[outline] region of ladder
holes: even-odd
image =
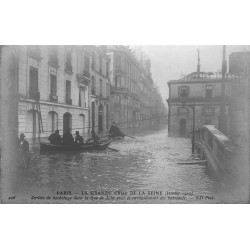
[[[35,104],[38,116],[39,131],[39,133],[40,135],[42,130],[42,134],[44,132],[43,127],[41,112],[40,104],[39,100],[35,100]]]

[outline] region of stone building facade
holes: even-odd
[[[91,57],[91,65],[90,70],[91,78],[90,101],[90,128],[100,133],[106,133],[110,126],[110,87],[109,70],[110,60],[106,53],[106,46],[88,46]]]
[[[220,108],[223,101],[225,105],[227,119],[229,116],[232,92],[232,85],[237,84],[237,77],[233,75],[227,74],[226,76],[225,93],[225,97],[221,98],[222,84],[222,77],[221,73],[207,73],[198,71],[190,74],[179,80],[172,80],[168,82],[169,92],[169,96],[168,103],[169,107],[168,120],[168,128],[170,133],[175,133],[183,135],[186,135],[192,131],[193,125],[193,116],[195,111],[195,129],[202,127],[204,125],[214,125],[217,129],[220,113]]]
[[[137,51],[133,50],[127,46],[107,46],[107,54],[111,61],[110,65],[111,99],[111,120],[118,124],[121,127],[127,128],[136,127],[147,127],[154,126],[157,120],[161,113],[166,113],[162,100],[158,90],[153,83],[151,71],[151,64],[150,60],[141,50]]]
[[[89,109],[89,97],[88,92],[90,81],[90,56],[87,50],[84,46],[19,46],[19,83],[18,126],[19,133],[21,132],[25,133],[27,138],[42,136],[47,136],[58,128],[61,134],[69,128],[73,134],[77,129],[82,134],[88,131]]]
[[[140,71],[139,64],[129,47],[125,46],[107,46],[107,54],[111,61],[110,65],[111,97],[111,120],[118,124],[122,127],[134,127],[139,126],[140,114],[140,88],[141,90],[140,81]]]

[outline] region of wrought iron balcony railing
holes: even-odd
[[[50,94],[50,101],[53,102],[57,103],[58,101],[58,96]]]

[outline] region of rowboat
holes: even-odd
[[[40,151],[73,151],[80,152],[96,150],[106,150],[112,141],[112,139],[106,139],[108,140],[103,140],[98,143],[91,142],[85,143],[82,145],[81,146],[77,145],[54,145],[50,143],[40,142]]]

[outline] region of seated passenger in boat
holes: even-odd
[[[75,142],[77,145],[83,145],[84,141],[82,136],[80,136],[79,131],[76,131]]]
[[[62,143],[62,139],[59,133],[59,130],[56,130],[54,133],[49,136],[48,140],[49,140],[51,144],[56,145],[60,145]]]
[[[96,135],[95,130],[92,130],[91,133],[92,137],[91,138],[95,143],[99,143],[100,138]]]
[[[67,129],[63,136],[63,144],[66,145],[73,145],[74,143],[74,139],[71,133],[70,134],[70,129]]]

